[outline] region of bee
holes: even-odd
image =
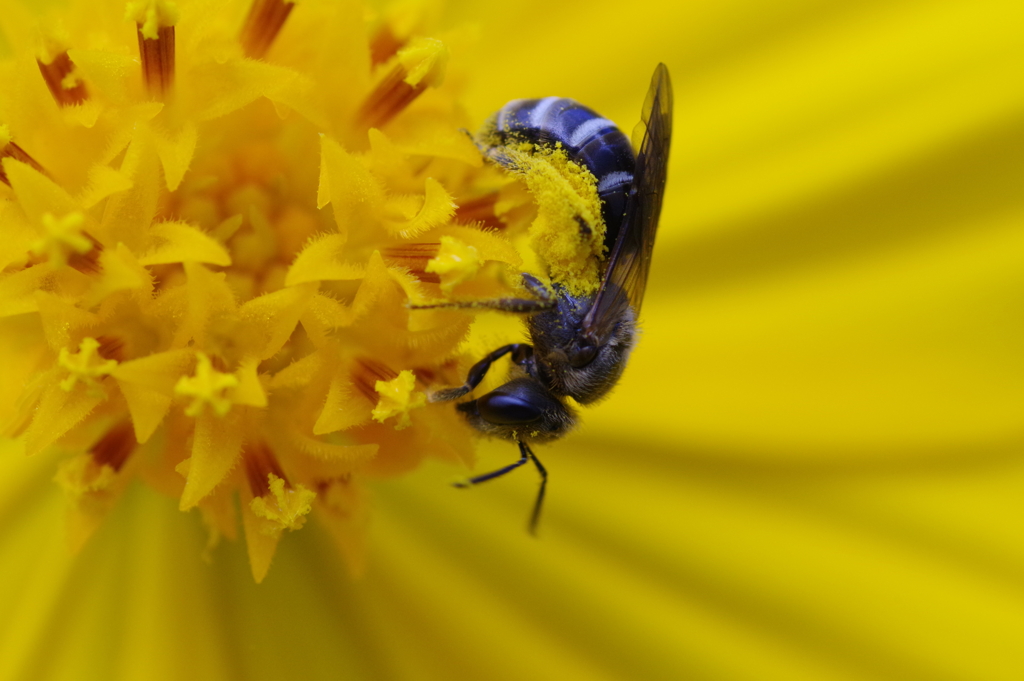
[[[635,154],[629,139],[611,122],[573,100],[553,97],[508,102],[484,127],[490,132],[479,143],[486,157],[501,165],[511,164],[502,147],[507,140],[526,140],[538,145],[562,145],[569,158],[593,173],[607,229],[605,240],[607,255],[600,283],[594,294],[577,296],[555,281],[550,289],[530,274],[523,274],[523,284],[534,298],[493,301],[485,307],[527,314],[526,325],[532,343],[515,343],[499,347],[474,364],[462,386],[438,390],[430,396],[436,402],[461,399],[479,385],[494,362],[508,354],[513,364],[512,379],[483,396],[455,405],[471,426],[485,434],[517,443],[521,459],[505,467],[455,484],[466,488],[501,476],[531,461],[542,478],[529,521],[529,531],[535,535],[547,487],[547,471],[531,449],[531,444],[551,442],[570,432],[579,418],[566,397],[586,406],[604,397],[619,380],[637,338],[637,321],[645,291],[665,187],[671,135],[673,99],[669,72],[664,64],[657,65],[642,109],[642,137]]]

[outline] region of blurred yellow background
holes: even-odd
[[[44,505],[0,493],[0,507],[9,519],[0,551],[8,591],[43,605],[19,607],[0,629],[0,661],[7,644],[45,678],[417,679],[1008,680],[1024,677],[1024,130],[1024,6],[1013,0],[714,1],[553,3],[528,0],[490,5],[453,0],[441,14],[443,26],[477,25],[478,45],[452,54],[453,73],[467,72],[465,104],[476,122],[514,97],[575,97],[629,130],[636,121],[653,66],[665,61],[675,82],[676,117],[669,185],[643,317],[643,338],[619,387],[607,402],[585,412],[581,431],[537,451],[552,477],[539,541],[523,531],[537,479],[528,470],[467,492],[447,486],[460,472],[435,463],[402,479],[377,484],[368,575],[352,583],[316,525],[287,537],[264,584],[253,585],[242,544],[220,546],[208,564],[199,562],[206,536],[196,516],[181,517],[174,501],[135,486],[78,559],[70,561],[52,527],[62,521],[63,500],[50,479],[53,461],[18,462],[0,485],[45,490]],[[484,444],[480,471],[516,457],[508,443]]]

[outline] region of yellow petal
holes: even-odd
[[[120,173],[132,183],[129,189],[112,195],[107,200],[100,228],[100,240],[107,244],[122,242],[134,253],[139,253],[145,246],[149,228],[156,213],[158,196],[162,185],[160,161],[149,134],[137,134],[131,141],[120,167]]]
[[[48,344],[56,352],[70,345],[72,341],[81,337],[83,331],[95,327],[100,322],[100,317],[94,313],[82,309],[71,302],[44,291],[36,291],[34,295]]]
[[[47,176],[28,165],[10,158],[3,158],[2,164],[19,204],[31,222],[42,224],[45,214],[63,216],[79,212],[79,207],[70,194]]]
[[[131,180],[119,171],[106,165],[96,164],[89,169],[87,185],[77,197],[77,201],[85,208],[90,208],[109,196],[127,190],[131,188]]]
[[[324,406],[313,428],[313,434],[320,435],[345,430],[369,420],[371,409],[369,404],[362,396],[353,390],[348,375],[338,372],[332,379]]]
[[[206,409],[196,417],[193,444],[186,483],[180,502],[180,510],[188,510],[194,506],[220,483],[238,460],[243,438],[241,409],[235,409],[222,418]]]
[[[152,241],[146,253],[139,258],[138,262],[143,265],[148,265],[185,262],[193,262],[206,263],[221,266],[231,265],[231,258],[224,246],[195,226],[181,222],[161,222],[153,225],[149,232]]]
[[[231,393],[231,399],[233,404],[246,405],[256,407],[267,407],[267,396],[257,372],[259,362],[255,357],[242,362],[238,369],[234,374],[238,381]]]
[[[63,390],[58,384],[54,383],[43,392],[42,397],[36,409],[34,417],[25,435],[25,451],[29,456],[37,454],[56,441],[84,419],[94,409],[107,399],[107,395],[102,391],[90,390],[80,384],[70,391]]]
[[[271,357],[281,349],[293,332],[296,325],[316,291],[316,286],[311,284],[293,286],[252,299],[239,307],[238,314],[246,325],[246,337],[243,342],[247,352],[262,360]]]
[[[452,198],[447,192],[442,185],[432,178],[427,178],[425,182],[425,193],[421,203],[417,196],[416,203],[420,204],[414,215],[404,221],[387,220],[385,225],[390,233],[406,238],[411,238],[423,232],[448,222],[455,213],[456,206]]]
[[[193,156],[198,137],[197,128],[192,124],[187,124],[171,134],[157,129],[152,132],[155,148],[162,165],[167,189],[173,191],[178,188]]]
[[[385,196],[385,192],[379,180],[368,171],[360,159],[344,150],[337,142],[326,136],[321,136],[321,169],[317,203],[319,209],[331,202],[338,231],[344,238],[357,226],[361,231],[371,229],[379,222]]]
[[[293,286],[307,282],[318,281],[361,279],[365,272],[365,266],[360,263],[345,263],[341,258],[346,238],[339,234],[322,235],[310,241],[292,263],[285,281],[285,286]]]

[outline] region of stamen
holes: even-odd
[[[294,0],[254,0],[241,32],[240,41],[244,52],[248,57],[256,59],[262,58],[267,52],[283,26],[294,6]]]
[[[123,340],[117,337],[112,336],[100,335],[95,339],[100,343],[96,353],[105,359],[120,362],[124,360],[124,350],[125,344]]]
[[[192,398],[192,402],[185,410],[186,415],[195,417],[202,413],[207,404],[220,417],[225,416],[230,410],[233,403],[228,391],[238,386],[238,380],[235,375],[218,370],[209,356],[202,352],[198,352],[195,372],[194,376],[182,376],[178,381],[174,390],[176,394]],[[220,359],[214,355],[214,361]]]
[[[380,397],[376,390],[376,381],[390,381],[397,377],[397,373],[385,365],[370,358],[362,357],[355,360],[352,370],[352,382],[364,397],[374,405],[378,403]]]
[[[379,128],[391,120],[407,107],[429,87],[440,85],[443,80],[448,57],[447,47],[436,39],[417,38],[398,51],[395,63],[363,104],[357,116],[358,125],[367,128]]]
[[[253,496],[260,497],[267,495],[270,491],[269,480],[269,475],[272,474],[281,479],[288,485],[288,480],[272,451],[266,444],[261,442],[249,445],[243,451],[243,460],[245,468],[246,478]]]
[[[175,35],[174,24],[178,22],[179,14],[176,4],[168,0],[139,0],[127,3],[126,19],[135,21],[137,25],[139,49],[144,79],[150,94],[162,99],[166,97],[172,88],[175,74]]]
[[[133,427],[130,421],[124,421],[110,429],[90,450],[95,463],[100,466],[106,465],[111,467],[116,472],[121,469],[136,446],[136,441]]]
[[[95,339],[87,336],[80,343],[77,351],[73,353],[66,348],[61,349],[58,358],[58,365],[67,370],[68,374],[59,384],[62,390],[70,392],[80,383],[85,384],[87,388],[95,390],[101,389],[100,382],[114,370],[118,364],[115,360],[106,359],[99,355],[98,350],[101,344]]]
[[[99,260],[103,250],[102,244],[87,232],[83,231],[80,234],[87,239],[91,244],[91,248],[84,253],[73,252],[68,255],[67,264],[74,269],[84,274],[99,274],[102,270]]]
[[[12,141],[9,131],[6,125],[0,125],[0,161],[4,158],[11,158],[29,165],[36,170],[44,174],[47,174],[43,167],[17,144]],[[10,186],[10,182],[3,168],[2,162],[0,162],[0,182]]]
[[[59,218],[49,213],[43,214],[42,219],[45,236],[32,244],[30,251],[38,256],[45,256],[52,266],[59,268],[68,265],[84,273],[96,273],[100,271],[98,260],[103,246],[93,237],[81,229],[85,219],[84,213],[76,211]]]
[[[416,390],[416,378],[412,370],[402,370],[394,380],[387,381],[381,380],[376,382],[375,391],[379,395],[379,399],[371,414],[373,419],[382,423],[393,417],[397,417],[394,424],[395,430],[401,430],[412,424],[409,411],[426,405],[426,395],[421,391]]]
[[[57,104],[61,107],[77,105],[83,103],[88,97],[88,92],[66,50],[64,50],[53,56],[49,62],[37,58],[37,63],[43,78]]]
[[[454,287],[473,278],[479,270],[483,263],[478,250],[473,246],[451,236],[442,236],[440,240],[440,248],[436,256],[427,263],[425,271],[439,275],[442,291],[447,295],[451,294]]]
[[[482,225],[490,229],[504,229],[507,225],[497,217],[496,206],[501,194],[496,191],[471,199],[459,201],[455,213],[454,220],[459,223],[466,224],[474,223]]]
[[[370,41],[370,48],[371,64],[376,67],[384,63],[392,57],[406,44],[406,40],[398,37],[391,28],[389,24],[383,23]]]
[[[423,242],[421,243],[406,243],[387,247],[383,249],[382,254],[383,258],[387,264],[400,266],[405,268],[422,282],[427,283],[440,283],[440,275],[426,270],[428,262],[437,256],[440,248],[440,242]]]

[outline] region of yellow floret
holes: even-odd
[[[238,378],[232,374],[222,373],[213,368],[211,361],[205,353],[199,352],[197,356],[197,364],[195,373],[193,377],[182,376],[178,381],[175,387],[175,394],[194,397],[192,403],[186,408],[185,413],[190,416],[196,417],[202,412],[205,405],[209,405],[218,416],[225,416],[231,408],[233,400],[224,395],[227,390],[237,387],[239,383]]]
[[[404,429],[411,424],[409,413],[412,409],[424,406],[426,402],[426,396],[423,392],[415,391],[415,378],[413,372],[409,370],[403,370],[396,378],[390,381],[376,381],[375,390],[380,396],[379,402],[372,412],[372,418],[380,423],[393,416],[399,417],[395,426],[396,430]]]
[[[443,235],[440,239],[440,248],[438,254],[427,263],[424,271],[438,274],[441,279],[441,289],[446,294],[450,294],[455,286],[472,278],[478,271],[482,263],[480,255],[476,248],[454,237]]]
[[[32,244],[31,251],[37,255],[46,255],[53,267],[62,267],[66,265],[71,254],[76,253],[81,255],[89,252],[93,247],[92,242],[82,234],[81,229],[85,219],[83,213],[76,211],[70,213],[59,219],[51,213],[44,213],[41,222],[46,235]]]
[[[268,494],[253,499],[249,506],[255,515],[265,521],[261,524],[260,531],[269,535],[278,534],[285,529],[296,530],[301,528],[305,522],[305,517],[312,509],[311,504],[317,494],[299,483],[293,488],[286,485],[285,480],[271,473],[268,475],[270,491]]]
[[[58,364],[69,372],[68,376],[60,382],[60,388],[69,393],[75,386],[80,381],[90,387],[98,387],[98,379],[110,374],[118,364],[115,360],[106,360],[97,353],[100,344],[95,338],[87,337],[82,340],[77,353],[70,353],[66,348],[62,348],[58,357]]]

